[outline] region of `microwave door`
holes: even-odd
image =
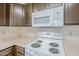
[[[33,20],[32,19],[33,25],[32,23],[33,27],[46,27],[50,26],[50,16],[41,16],[43,17],[38,17],[32,18]]]

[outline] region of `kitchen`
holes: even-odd
[[[63,44],[64,51],[63,53],[67,56],[75,56],[73,55],[78,56],[79,54],[79,42],[78,44],[79,40],[78,41],[79,37],[79,25],[78,27],[79,23],[79,16],[78,18],[79,12],[79,6],[76,2],[76,4],[72,3],[68,4],[70,3],[31,3],[23,4],[13,3],[15,4],[11,3],[3,3],[1,4],[0,2],[0,16],[1,14],[0,19],[0,44],[1,42],[0,47],[0,56],[24,56],[26,55],[27,57],[27,50],[26,46],[31,43],[37,40],[38,37],[39,39],[38,34],[39,32],[58,33],[62,34],[62,39],[61,41],[63,42],[62,46]],[[54,17],[52,19],[56,20],[57,23],[53,25],[49,24],[46,23],[45,25],[41,24],[39,26],[39,24],[41,21],[39,19],[39,14],[41,14],[40,16],[42,17],[42,14],[49,17],[52,16],[49,14],[53,13],[53,12],[49,12],[52,10],[53,11],[54,8],[54,11],[55,12],[56,11],[55,10],[61,12],[59,13],[63,13],[60,15],[52,14]],[[36,19],[39,21],[38,25],[36,24],[38,23],[34,23],[37,25],[34,25],[33,20]],[[58,16],[60,16],[60,17],[57,21],[57,17]],[[42,19],[44,23],[44,18]],[[51,55],[49,54],[47,55],[45,56],[47,56]],[[58,9],[59,7],[60,11]],[[56,17],[54,16],[55,15],[57,16]],[[32,15],[34,14],[35,16]],[[44,11],[44,14],[43,13]],[[35,17],[37,18],[34,18]]]

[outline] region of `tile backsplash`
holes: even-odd
[[[45,31],[52,32],[57,32],[62,33],[64,37],[74,37],[72,36],[77,37],[79,37],[79,25],[67,25],[69,26],[64,26],[64,28],[39,28],[25,27],[0,27],[0,40],[3,39],[17,37],[19,37],[28,35],[28,36],[36,34],[38,34],[36,33],[41,31],[44,32],[42,31],[47,32]]]
[[[62,32],[64,36],[75,37],[79,37],[79,25],[68,25],[70,26],[66,26],[64,27]]]

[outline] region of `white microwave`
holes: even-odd
[[[51,8],[53,9],[48,9],[36,12],[32,13],[32,27],[60,27],[64,26],[64,6],[59,6],[61,7]]]

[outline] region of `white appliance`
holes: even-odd
[[[32,15],[32,27],[60,27],[64,26],[64,6],[59,6],[61,7],[51,8],[53,9],[48,9],[36,12],[33,12]]]
[[[38,35],[37,40],[36,40],[28,45],[26,45],[25,50],[25,55],[28,56],[64,56],[65,54],[62,40],[62,35],[59,33],[43,32],[39,32]]]

